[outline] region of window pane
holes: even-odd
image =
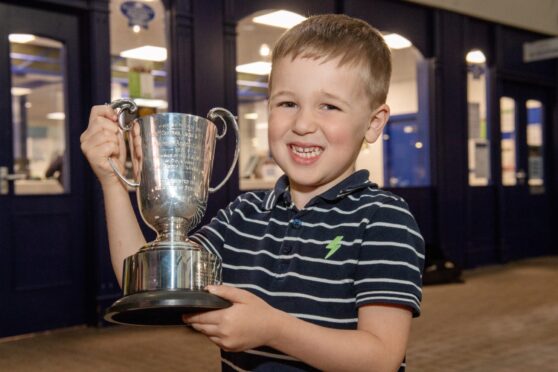
[[[487,122],[486,95],[486,63],[475,63],[467,62],[467,68],[468,72],[467,77],[468,124],[468,149],[469,183],[470,186],[485,186],[491,184],[489,127]],[[476,52],[478,54],[482,52],[478,51],[473,51],[469,54]]]
[[[42,194],[59,194],[69,191],[69,156],[66,151],[66,139],[67,121],[66,116],[64,47],[62,43],[33,35],[10,34],[11,83],[13,126],[14,173],[20,174],[21,179],[15,181],[15,195]]]
[[[166,74],[167,44],[165,34],[165,10],[162,1],[136,2],[124,0],[111,0],[110,5],[111,12],[110,17],[111,69],[111,96],[113,100],[125,97],[133,98],[138,105],[140,116],[166,111],[168,107]]]
[[[527,135],[528,157],[528,183],[531,188],[535,187],[540,189],[541,186],[544,186],[544,174],[543,139],[543,131],[544,125],[543,121],[544,115],[544,108],[541,102],[537,100],[529,100],[526,102],[527,114]]]
[[[275,27],[258,23],[253,21],[255,17],[272,12],[274,10],[265,10],[246,17],[239,22],[237,28],[237,90],[240,137],[239,173],[241,190],[272,188],[278,178],[283,172],[272,158],[269,151],[267,134],[268,126],[267,100],[268,90],[267,82],[271,59],[270,52],[281,35],[285,31],[285,27]]]
[[[415,187],[426,186],[430,185],[429,150],[428,142],[429,130],[429,120],[426,114],[428,110],[428,93],[422,85],[428,86],[429,73],[427,63],[418,49],[412,45],[401,49],[392,49],[392,73],[387,101],[391,112],[389,121],[386,125],[382,136],[373,144],[364,144],[356,163],[356,169],[367,169],[370,173],[371,180],[381,186],[390,187]],[[427,93],[418,95],[419,91]]]
[[[507,186],[513,186],[517,184],[516,171],[516,105],[514,99],[507,97],[501,97],[500,102],[500,117],[501,139],[501,157],[502,179],[502,185]]]

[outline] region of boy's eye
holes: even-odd
[[[287,101],[283,101],[285,102],[281,102],[277,105],[280,107],[283,107],[292,108],[296,107],[296,104],[293,102]]]
[[[340,110],[337,106],[329,104],[323,104],[321,105],[322,109],[329,110]]]

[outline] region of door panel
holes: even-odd
[[[85,323],[86,284],[84,209],[84,185],[81,176],[84,166],[79,147],[79,136],[82,130],[81,86],[79,67],[79,23],[75,16],[0,4],[0,111],[0,162],[4,175],[10,174],[10,180],[2,182],[0,204],[0,337]],[[48,167],[58,156],[62,166],[49,173]],[[12,35],[34,35],[34,41],[23,42]]]
[[[551,92],[541,87],[531,85],[508,82],[503,82],[500,95],[501,169],[498,193],[500,224],[500,240],[503,260],[511,260],[540,255],[550,252],[550,203],[544,181],[548,175],[544,174],[545,164],[544,154],[546,150],[544,144],[549,132],[546,124],[550,122],[551,102]]]

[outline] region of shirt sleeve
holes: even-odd
[[[383,199],[370,214],[365,231],[355,275],[356,303],[358,307],[368,304],[393,304],[402,305],[411,309],[414,317],[420,316],[420,304],[422,297],[422,275],[424,263],[424,242],[416,222],[409,210],[407,203],[399,197]]]
[[[226,231],[233,214],[234,209],[238,206],[240,198],[238,198],[232,202],[225,208],[219,210],[214,218],[212,218],[210,222],[202,227],[194,234],[190,236],[191,240],[203,246],[205,249],[221,258],[221,252],[225,239]]]

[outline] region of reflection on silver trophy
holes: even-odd
[[[181,317],[184,313],[229,307],[228,302],[203,290],[207,285],[221,284],[221,260],[196,243],[188,239],[187,233],[200,222],[206,209],[208,194],[217,191],[231,176],[238,158],[238,125],[233,115],[225,109],[215,108],[208,113],[208,119],[194,115],[174,113],[157,114],[136,118],[137,106],[131,99],[115,100],[111,105],[118,113],[118,124],[128,140],[134,179],[130,180],[124,177],[110,157],[110,165],[121,180],[136,191],[139,210],[145,223],[157,232],[157,238],[144,246],[135,254],[125,259],[123,275],[123,297],[114,303],[106,312],[105,319],[112,322],[126,324],[157,325],[182,324]],[[235,128],[236,148],[233,162],[223,181],[213,189],[209,185],[213,162],[216,139],[221,139],[226,134],[227,126]],[[218,118],[223,124],[222,134],[218,134],[215,123]]]

